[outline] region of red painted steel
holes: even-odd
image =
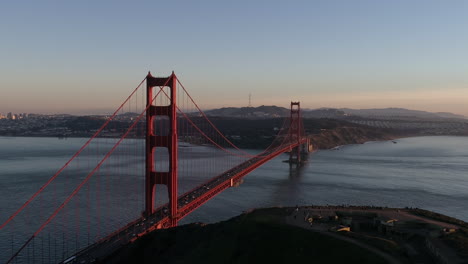
[[[270,160],[289,150],[307,142],[307,139],[304,138],[299,140],[299,142],[291,145],[288,145],[274,152],[269,155],[261,157],[258,161],[245,169],[234,175],[230,178],[218,184],[215,188],[211,188],[211,189],[188,204],[184,206],[179,209],[179,220],[183,218],[215,196],[231,186],[231,178],[233,182],[237,182],[254,170],[261,166]],[[189,192],[181,196],[182,197],[186,195],[191,192]],[[206,183],[202,184],[205,185]]]
[[[291,142],[297,141],[298,142],[298,144],[301,139],[301,128],[300,121],[301,123],[300,110],[300,102],[291,102],[290,119],[290,138]],[[291,150],[290,154],[290,158],[289,160],[291,164],[294,163],[299,164],[302,162],[301,160],[300,145],[302,144],[299,144]]]
[[[18,255],[34,238],[38,236],[38,235],[57,215],[71,200],[81,189],[89,180],[100,168],[105,161],[107,160],[120,144],[128,135],[133,128],[137,125],[139,121],[143,116],[144,111],[137,117],[135,121],[127,130],[118,141],[105,155],[97,165],[83,180],[73,191],[58,208],[56,208],[52,214],[47,219],[33,234],[6,263],[11,263]]]
[[[149,73],[147,77],[147,99],[146,122],[146,151],[145,196],[145,215],[149,215],[153,214],[155,210],[154,205],[155,201],[156,187],[157,184],[166,185],[168,189],[169,203],[169,207],[171,218],[171,226],[177,226],[177,199],[178,195],[177,180],[178,145],[177,140],[177,115],[176,94],[177,78],[174,72],[168,77],[158,78],[153,76]],[[162,147],[167,148],[169,155],[169,170],[164,172],[155,171],[154,160],[154,152],[157,147]],[[166,106],[162,106],[154,105],[153,89],[156,85],[162,88],[166,85],[170,90],[169,96],[170,100],[170,104]],[[167,116],[169,119],[170,133],[167,135],[159,135],[155,134],[154,121],[157,116]]]
[[[209,137],[193,123],[177,106],[177,82],[185,93],[185,87],[178,80],[173,71],[169,77],[153,77],[149,72],[146,78],[147,86],[147,92],[146,107],[137,119],[117,143],[105,156],[80,184],[41,226],[10,260],[12,260],[28,245],[71,199],[100,167],[122,141],[146,114],[145,206],[144,216],[134,221],[103,239],[76,254],[85,255],[92,251],[115,242],[112,238],[144,224],[146,229],[142,229],[132,232],[137,232],[139,236],[155,229],[173,227],[177,225],[178,221],[186,216],[224,190],[234,185],[251,172],[282,153],[290,152],[289,163],[301,164],[301,145],[309,144],[309,140],[304,134],[300,106],[300,102],[291,102],[289,129],[284,125],[284,133],[279,134],[276,141],[260,155],[241,154],[236,156],[244,156],[250,159],[224,172],[178,197],[178,142],[177,109],[182,113],[181,118],[186,118],[193,127],[202,135]],[[157,171],[155,164],[155,148],[166,148],[169,155],[168,162],[168,171]],[[169,203],[155,209],[156,184],[166,185],[168,189]],[[164,134],[158,132],[163,130],[155,126],[156,117],[168,117],[169,133]],[[161,91],[169,100],[169,105],[156,105],[155,99]],[[214,129],[219,134],[232,145],[222,134],[206,117],[200,109],[196,106]],[[152,93],[155,86],[161,88],[157,94]],[[222,146],[211,140],[213,144],[219,148],[224,149]],[[164,213],[165,207],[169,208],[169,214]],[[164,87],[168,87],[168,93],[164,92]],[[134,236],[130,241],[138,239]],[[196,105],[192,98],[187,94],[190,99]]]
[[[225,179],[219,182],[216,186],[209,190],[205,190],[203,194],[197,197],[189,203],[179,207],[177,218],[177,220],[180,220],[198,208],[212,198],[226,189],[232,187],[231,182],[237,182],[254,170],[270,160],[287,151],[301,144],[305,144],[308,140],[307,138],[301,138],[297,143],[281,145],[281,147],[264,156],[252,158],[257,160],[249,166]],[[101,247],[105,248],[114,246],[115,238],[121,237],[120,233],[125,233],[127,229],[131,229],[136,225],[149,220],[144,218],[140,218],[115,232],[113,234],[86,248],[76,254],[77,259],[88,259],[94,252],[98,252]],[[164,217],[150,226],[144,231],[139,233],[133,238],[128,241],[133,242],[139,237],[156,229],[172,227],[170,215],[169,217]],[[217,177],[208,181],[194,189],[180,196],[178,200],[179,204],[183,204],[183,197],[190,195],[207,183],[222,177],[223,175]],[[167,204],[157,209],[156,212],[161,212],[163,207],[167,206]]]
[[[126,99],[114,112],[106,121],[95,133],[68,161],[43,185],[16,211],[3,223],[0,226],[0,230],[3,228],[25,208],[48,186],[68,167],[75,158],[79,156],[82,151],[96,138],[100,135],[100,134],[117,115],[123,107],[138,90],[139,90],[146,78],[139,83],[139,84]]]

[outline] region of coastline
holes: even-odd
[[[346,144],[335,145],[331,145],[324,148],[314,148],[314,152],[318,150],[328,150],[332,149],[332,150],[336,148],[338,150],[348,145],[358,145],[362,144],[373,143],[389,141],[394,141],[400,139],[410,138],[425,137],[463,137],[468,138],[468,136],[464,135],[449,135],[451,134],[443,135],[425,135],[413,134],[410,134],[406,135],[396,135],[388,138],[376,139],[369,139],[368,141],[358,142],[350,142]]]
[[[328,130],[324,130],[319,134],[311,135],[310,138],[314,149],[331,149],[347,145],[354,144],[363,144],[367,142],[375,142],[393,140],[401,138],[416,136],[418,136],[413,134],[405,133],[405,134],[396,132],[379,130],[373,130],[365,128],[357,127],[342,127],[334,129]]]
[[[355,145],[377,142],[381,142],[405,138],[420,137],[442,137],[446,136],[451,137],[468,137],[464,135],[453,135],[449,134],[443,135],[434,135],[405,133],[378,132],[370,136],[363,133],[347,134],[353,132],[348,128],[341,128],[342,130],[338,129],[330,130],[320,134],[309,135],[313,149],[310,153],[320,150],[326,150],[343,147],[349,145]],[[46,138],[62,140],[73,139],[88,139],[91,137],[87,135],[77,136],[64,136],[66,137],[47,135],[0,135],[0,138]],[[118,139],[121,137],[95,137],[99,139]],[[252,145],[244,148],[249,149],[262,149],[257,146]],[[145,140],[142,137],[128,137],[132,139],[138,139]],[[363,130],[360,128],[354,128],[358,130]]]

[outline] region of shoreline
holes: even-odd
[[[408,135],[406,136],[397,136],[393,138],[378,140],[372,140],[366,141],[362,143],[352,143],[340,145],[335,146],[330,148],[318,149],[319,150],[332,150],[335,148],[341,148],[346,146],[355,145],[359,145],[371,143],[377,143],[381,142],[392,141],[400,139],[414,138],[425,137],[461,137],[468,138],[468,135]],[[316,150],[314,152],[318,150],[316,148]]]
[[[312,145],[314,149],[324,150],[327,149],[331,149],[343,146],[355,144],[363,144],[369,142],[379,142],[398,139],[401,138],[411,137],[416,135],[408,133],[409,134],[396,133],[391,131],[371,130],[365,128],[349,127],[343,127],[330,130],[326,130],[322,131],[322,133],[309,136]]]

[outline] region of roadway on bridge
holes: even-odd
[[[170,221],[169,216],[168,203],[155,211],[151,216],[139,218],[117,231],[96,243],[85,248],[75,255],[66,259],[73,258],[73,262],[78,263],[92,263],[109,255],[124,245],[137,239],[145,234],[157,229],[165,227]],[[241,178],[271,159],[287,151],[298,144],[294,144],[282,148],[264,152],[261,156],[256,156],[227,171],[179,197],[178,200],[179,219],[182,218],[197,208],[212,197],[230,187]]]

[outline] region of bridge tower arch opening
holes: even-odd
[[[173,71],[169,77],[153,77],[149,72],[146,78],[147,88],[146,133],[146,154],[145,161],[146,165],[145,176],[145,209],[144,214],[148,216],[154,213],[155,208],[156,185],[167,185],[169,204],[170,226],[176,226],[178,221],[177,214],[178,182],[178,146],[177,123],[177,106],[176,104],[177,78]],[[167,171],[157,171],[155,167],[155,152],[156,148],[167,148],[169,166]],[[153,89],[155,87],[168,88],[169,101],[168,105],[155,105]],[[167,117],[169,130],[166,135],[159,135],[155,132],[154,121],[157,117]],[[162,93],[161,96],[166,96]]]

